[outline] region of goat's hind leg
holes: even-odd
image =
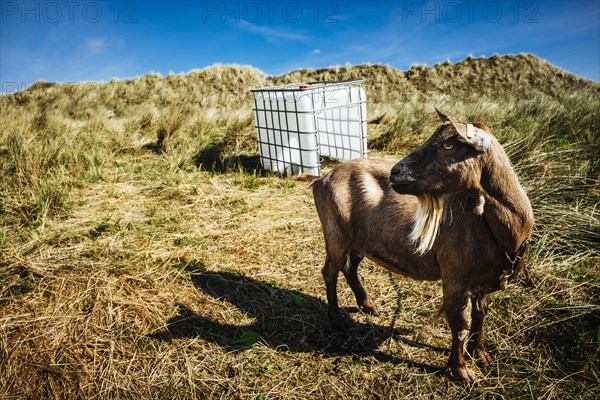
[[[333,328],[339,330],[344,330],[350,326],[349,322],[342,317],[339,307],[337,293],[337,282],[339,273],[344,264],[344,259],[339,257],[333,257],[328,253],[326,259],[322,272],[326,287],[326,293],[328,305],[328,318]]]
[[[369,298],[360,282],[357,272],[358,266],[363,259],[364,258],[353,254],[349,256],[347,261],[342,270],[346,280],[354,294],[358,305],[364,312],[373,315],[379,315],[376,304]]]
[[[492,361],[483,344],[482,338],[483,322],[488,310],[488,295],[478,295],[472,297],[471,324],[470,335],[467,347],[467,351],[470,356],[474,358],[479,366],[486,367],[490,365]]]

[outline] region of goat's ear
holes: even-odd
[[[455,118],[451,116],[445,114],[440,111],[436,108],[435,109],[442,122],[446,123],[449,122],[453,125],[458,132],[460,128],[462,130],[461,125],[465,125],[464,124]]]
[[[436,111],[442,122],[449,122],[450,120],[448,116],[440,111],[440,110],[436,108],[438,107],[434,107]]]
[[[480,152],[484,152],[490,148],[492,142],[489,133],[477,127],[472,124],[466,124],[461,122],[455,123],[454,121],[450,121],[456,130],[458,134],[458,139],[463,142],[470,145]]]
[[[491,146],[491,140],[488,133],[472,124],[466,124],[451,116],[444,114],[436,108],[435,109],[443,123],[449,122],[457,132],[459,140],[474,147],[477,151],[483,152]]]

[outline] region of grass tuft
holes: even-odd
[[[600,332],[600,112],[600,85],[568,74],[531,55],[478,58],[400,71],[381,65],[347,66],[316,70],[299,70],[272,78],[251,67],[217,65],[183,75],[147,76],[104,84],[58,84],[38,82],[25,91],[0,97],[0,398],[253,398],[257,399],[358,398],[599,398]],[[485,342],[496,363],[484,370],[468,362],[481,382],[468,389],[444,377],[450,339],[446,321],[432,319],[441,302],[441,284],[396,278],[393,284],[383,269],[367,261],[361,267],[361,278],[382,312],[377,318],[359,313],[349,286],[339,284],[340,304],[356,323],[347,335],[335,332],[327,325],[325,296],[320,269],[325,258],[322,237],[308,183],[260,171],[249,88],[301,81],[367,78],[370,156],[398,159],[420,145],[438,125],[433,106],[460,118],[485,122],[503,143],[532,202],[536,221],[526,269],[517,282],[493,295],[485,329]],[[335,164],[328,161],[322,165],[327,171]]]

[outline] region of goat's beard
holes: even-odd
[[[416,245],[415,253],[422,255],[431,250],[438,234],[440,223],[442,219],[444,207],[444,202],[442,196],[434,196],[430,194],[423,194],[418,196],[418,202],[415,214],[413,220],[414,224],[409,239],[412,244]]]

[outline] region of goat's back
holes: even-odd
[[[370,159],[356,159],[340,165],[325,176],[320,178],[313,183],[313,196],[320,216],[326,213],[333,215],[327,217],[336,219],[337,223],[346,228],[359,224],[364,220],[372,220],[376,224],[386,211],[398,213],[398,209],[405,210],[406,217],[416,206],[416,197],[412,196],[400,195],[391,188],[389,181],[390,170],[395,163],[391,161]]]
[[[389,174],[394,162],[370,159],[357,159],[338,166],[332,172],[313,183],[313,194],[318,214],[322,225],[327,255],[338,262],[343,262],[349,254],[368,258],[393,271],[418,279],[435,280],[440,278],[439,269],[433,253],[418,257],[415,254],[415,247],[410,242],[409,238],[418,201],[416,196],[399,194],[392,189],[389,182]]]
[[[460,206],[461,194],[445,195],[444,216],[440,224],[440,232],[431,250],[417,255],[417,247],[410,239],[419,199],[415,196],[398,194],[389,184],[389,172],[393,166],[392,162],[370,159],[358,159],[340,165],[327,175],[313,182],[313,196],[323,231],[327,256],[342,264],[350,254],[365,257],[393,271],[418,280],[436,280],[449,275],[470,275],[464,279],[471,280],[474,270],[484,280],[497,279],[496,269],[497,261],[506,258],[495,243],[486,224],[480,216],[465,213]]]

